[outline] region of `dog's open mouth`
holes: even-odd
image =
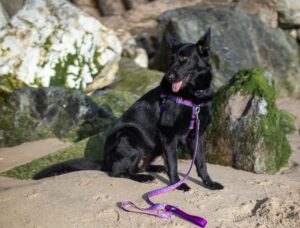
[[[189,76],[188,76],[183,79],[183,80],[172,83],[172,91],[175,93],[177,93],[181,88],[184,83],[188,80]]]
[[[183,80],[173,83],[172,84],[172,91],[176,93],[177,92],[179,91],[183,83]]]

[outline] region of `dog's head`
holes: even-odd
[[[211,69],[209,62],[210,46],[209,48],[210,40],[210,29],[208,29],[204,36],[199,39],[197,43],[193,44],[189,43],[182,43],[172,36],[171,34],[167,32],[166,39],[171,48],[172,52],[171,61],[169,68],[164,76],[166,81],[170,84],[171,88],[174,93],[178,93],[180,91],[186,91],[192,93],[196,91],[203,91],[209,88],[212,80]]]

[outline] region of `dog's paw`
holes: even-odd
[[[182,184],[175,189],[180,190],[185,192],[190,190],[190,187],[186,184],[184,183]]]
[[[217,182],[209,181],[203,181],[203,182],[205,185],[206,186],[210,189],[213,190],[220,190],[224,188],[225,187],[221,184]]]
[[[144,174],[138,174],[134,175],[130,175],[130,179],[134,180],[135,181],[143,183],[147,182],[151,182],[155,180],[155,178],[153,176]]]
[[[139,182],[151,182],[155,180],[155,178],[153,176],[149,175],[143,175],[140,180],[142,180]]]

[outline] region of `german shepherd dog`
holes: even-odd
[[[221,189],[224,187],[219,183],[212,181],[208,173],[205,159],[205,155],[201,147],[205,138],[205,132],[211,120],[211,108],[210,104],[211,96],[211,92],[205,93],[203,91],[209,91],[211,83],[212,77],[211,67],[209,63],[210,44],[210,29],[199,40],[196,44],[188,43],[182,43],[167,32],[166,39],[172,50],[171,63],[159,86],[150,91],[143,96],[124,113],[116,123],[107,136],[104,148],[104,157],[103,161],[94,161],[83,158],[75,159],[57,164],[49,167],[36,174],[35,179],[51,176],[73,171],[86,170],[99,170],[108,172],[111,177],[125,177],[140,182],[146,182],[153,181],[154,177],[148,174],[140,174],[145,171],[154,172],[161,172],[166,171],[172,184],[176,183],[179,179],[177,168],[177,149],[182,146],[186,146],[188,150],[192,154],[195,138],[195,129],[188,131],[192,113],[192,108],[170,100],[164,100],[164,109],[162,112],[160,106],[162,101],[161,94],[168,94],[182,98],[191,101],[196,104],[207,103],[201,109],[198,115],[200,122],[199,138],[200,144],[197,151],[195,163],[198,175],[202,180],[205,186],[211,189]],[[162,154],[166,165],[164,166],[151,165],[154,159]],[[184,183],[176,189],[188,191],[190,187]],[[186,134],[186,138],[182,136]]]

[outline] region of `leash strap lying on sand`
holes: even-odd
[[[155,203],[149,198],[165,193],[174,189],[181,185],[185,181],[189,175],[192,169],[196,156],[198,146],[199,136],[199,130],[200,122],[198,118],[198,112],[194,114],[196,115],[195,140],[193,155],[192,162],[188,171],[181,180],[176,183],[172,185],[157,189],[150,192],[146,194],[146,200],[150,207],[146,208],[141,208],[137,206],[132,202],[128,200],[125,200],[121,202],[120,206],[124,211],[150,215],[161,218],[169,218],[175,214],[201,227],[205,227],[207,222],[204,218],[196,216],[191,215],[185,212],[174,206],[159,203]],[[126,206],[130,205],[138,210],[137,211],[131,210],[127,210]]]

